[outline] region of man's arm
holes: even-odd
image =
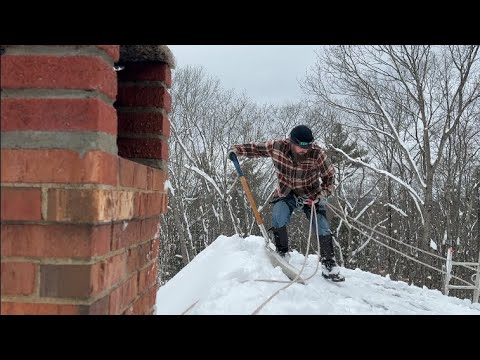
[[[273,146],[274,140],[268,140],[270,141],[257,143],[241,144],[232,145],[231,150],[233,150],[237,156],[244,156],[249,158],[262,157],[271,157],[272,152],[273,150]]]

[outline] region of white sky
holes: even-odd
[[[177,68],[189,65],[205,67],[207,74],[219,79],[224,89],[234,89],[239,94],[244,92],[251,98],[259,103],[280,104],[295,102],[301,99],[302,95],[298,81],[304,78],[307,69],[315,64],[316,59],[315,50],[321,49],[321,45],[168,45],[176,59]]]
[[[280,268],[272,266],[264,248],[264,239],[257,236],[251,236],[244,239],[237,235],[229,237],[220,236],[168,282],[158,290],[156,301],[156,315],[171,314],[182,314],[187,310],[189,315],[214,314],[246,315],[254,313],[271,295],[287,284],[255,281],[261,279],[289,281]],[[288,314],[292,315],[325,314],[348,315],[361,314],[395,315],[432,314],[457,314],[480,315],[480,304],[473,304],[467,299],[444,296],[440,291],[417,287],[403,282],[395,282],[388,278],[362,271],[342,268],[342,273],[346,278],[346,282],[334,283],[323,278],[319,272],[304,285],[296,283],[281,291],[262,307],[258,314]],[[318,260],[316,255],[309,255],[303,275],[304,279],[313,273]],[[290,263],[300,269],[305,259],[303,255],[293,250]]]

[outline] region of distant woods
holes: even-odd
[[[281,105],[259,105],[252,99],[223,88],[220,79],[211,78],[202,68],[185,67],[175,70],[173,79],[169,173],[171,187],[168,212],[163,218],[160,252],[160,283],[164,284],[220,235],[261,235],[233,165],[226,158],[230,145],[286,137],[293,126],[304,123],[312,127],[318,143],[326,148],[337,169],[337,190],[331,202],[340,216],[328,212],[337,242],[337,258],[345,267],[361,269],[418,285],[441,290],[443,278],[441,271],[444,262],[428,253],[445,257],[449,246],[455,247],[454,261],[477,262],[480,249],[480,81],[479,46],[333,46],[318,52],[316,64],[299,85],[305,94],[304,102]],[[270,159],[241,159],[241,163],[248,183],[267,228],[271,226],[271,196],[277,182]],[[297,212],[289,226],[292,248],[304,253],[308,234],[308,224],[302,212]],[[453,274],[470,281],[472,270],[453,266]],[[452,290],[451,295],[471,298],[472,291]],[[380,242],[420,262],[414,261],[378,243]],[[357,222],[368,225],[359,231]],[[414,247],[408,247],[391,239],[396,239]],[[375,231],[388,235],[387,239]]]

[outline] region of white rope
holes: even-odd
[[[196,301],[191,305],[183,312],[182,313],[181,315],[186,315],[188,311],[192,309],[199,301],[201,299],[199,299]]]
[[[360,232],[360,233],[369,237],[375,242],[409,259],[414,261],[443,274],[447,274],[447,272],[436,268],[432,266],[410,256],[405,254],[398,250],[391,247],[372,237],[359,228],[352,224],[350,226]],[[473,285],[472,284],[454,275],[449,275],[453,278],[463,282],[469,285]],[[341,217],[341,214],[337,213],[338,209],[330,205],[331,210],[333,211],[335,215]],[[359,221],[352,218],[351,219],[370,230],[375,231]],[[380,233],[382,232],[374,231],[385,237],[393,239],[387,235]],[[443,260],[446,259],[439,257]],[[403,243],[397,240],[397,242]],[[427,254],[431,254],[428,251]],[[404,244],[407,245],[409,244]]]
[[[336,210],[336,215],[341,218],[345,220],[343,217],[344,216],[354,221],[375,233],[376,233],[388,239],[396,242],[400,244],[411,248],[424,253],[431,256],[438,258],[444,261],[447,261],[444,257],[437,255],[414,246],[401,241],[383,233],[375,229],[373,229],[347,214],[342,214],[340,210],[329,203],[328,206],[331,210],[335,212]],[[345,223],[349,224],[351,223],[347,222]]]
[[[293,281],[289,280],[283,280],[265,279],[250,279],[246,280],[240,281],[240,283],[250,282],[252,281],[263,282],[280,283],[290,283]]]
[[[480,266],[480,264],[476,263],[464,262],[459,262],[453,261],[452,263],[453,265],[462,266],[473,271],[477,271],[476,267],[468,266],[472,264],[474,266]]]
[[[314,276],[315,276],[318,271],[319,266],[321,258],[320,257],[320,250],[319,231],[318,227],[317,214],[314,210],[313,211],[314,207],[312,204],[311,219],[315,218],[314,219],[315,226],[316,230],[317,248],[317,254],[318,260],[316,263],[315,271],[308,277],[304,279],[305,281],[310,279]],[[305,258],[308,258],[309,247],[307,244],[307,250]],[[311,220],[310,225],[312,228],[312,222]]]
[[[261,309],[277,295],[282,291],[286,289],[292,285],[297,282],[305,267],[308,258],[308,254],[310,247],[310,242],[312,230],[312,225],[314,220],[317,221],[314,202],[313,204],[312,202],[311,209],[310,224],[309,228],[309,232],[306,250],[304,261],[300,270],[296,277],[292,280],[287,282],[287,285],[284,286],[276,291],[268,298],[258,307],[252,312],[252,315],[257,315]],[[286,281],[268,280],[259,279],[254,281],[277,282],[284,282]],[[315,275],[318,269],[318,261],[317,266],[314,273],[309,277],[305,279],[306,281]],[[317,243],[319,247],[318,228],[316,232],[317,234]]]

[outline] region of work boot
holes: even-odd
[[[320,250],[322,269],[322,276],[331,280],[336,281],[345,281],[344,277],[340,273],[340,269],[337,265],[335,260],[335,256],[333,247],[333,243],[332,234],[324,236],[319,236],[320,246]]]
[[[280,256],[285,257],[285,254],[288,253],[288,236],[286,226],[284,226],[280,228],[272,228],[272,229],[274,236],[275,243],[277,254],[278,252]]]

